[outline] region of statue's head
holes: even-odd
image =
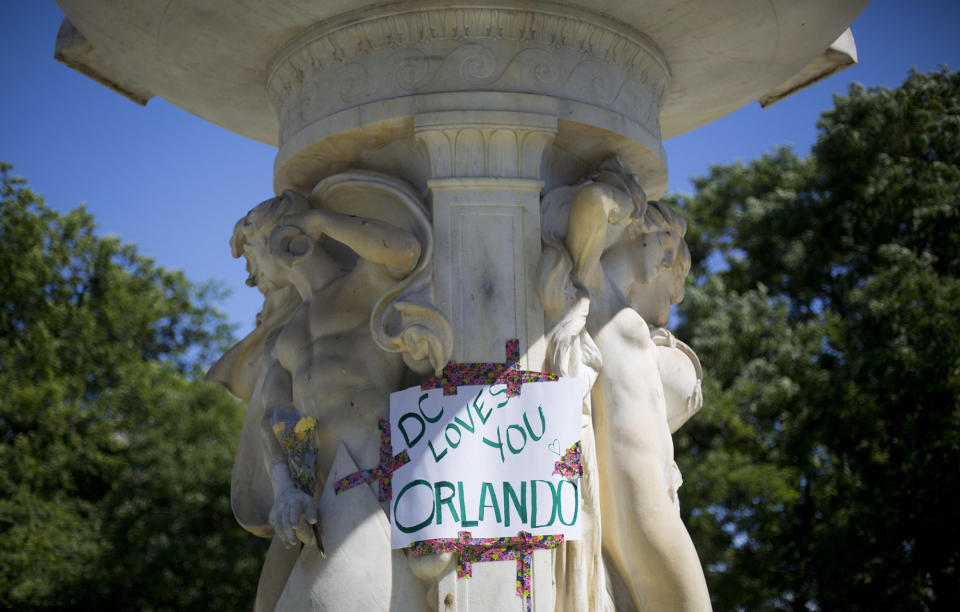
[[[310,207],[308,200],[304,196],[288,189],[279,196],[266,200],[255,207],[243,218],[236,223],[230,243],[233,257],[244,256],[247,260],[248,277],[245,283],[249,286],[256,286],[264,294],[288,283],[285,270],[271,253],[269,243],[271,232],[280,222],[286,216],[307,211]]]
[[[683,239],[686,229],[685,220],[666,206],[654,201],[648,203],[643,219],[633,219],[619,241],[604,258],[604,268],[614,276],[623,280],[620,288],[631,304],[650,325],[665,327],[669,318],[670,306],[680,302],[684,296],[684,284],[691,265],[689,249]]]
[[[684,240],[686,229],[686,222],[684,218],[660,202],[651,202],[647,210],[644,220],[644,226],[648,233],[657,235],[662,245],[662,255],[657,267],[657,274],[666,275],[671,279],[671,284],[674,288],[671,294],[671,303],[678,303],[682,300],[684,293],[684,283],[691,266],[691,258],[689,249]]]

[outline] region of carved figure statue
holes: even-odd
[[[547,367],[558,373],[584,378],[590,391],[584,401],[583,442],[583,540],[568,543],[556,561],[557,583],[568,585],[558,593],[558,610],[640,609],[646,612],[711,609],[700,561],[679,515],[676,492],[681,480],[673,458],[672,432],[701,407],[699,363],[690,348],[674,339],[666,329],[671,305],[683,299],[683,281],[689,269],[689,253],[683,240],[685,221],[663,205],[648,201],[637,179],[612,157],[584,184],[552,190],[542,201],[543,254],[539,286],[548,332]]]
[[[320,523],[325,541],[336,518],[365,512],[361,507],[334,499],[333,518],[318,511],[319,496],[340,453],[365,469],[379,464],[378,418],[387,418],[389,394],[401,388],[409,372],[440,372],[452,352],[452,335],[445,318],[433,307],[430,292],[431,227],[419,197],[404,182],[376,173],[355,171],[329,177],[317,185],[308,199],[292,191],[258,206],[239,222],[232,241],[234,256],[247,256],[250,279],[266,296],[256,330],[222,358],[208,376],[250,402],[233,473],[232,502],[237,519],[252,533],[273,538],[260,580],[256,609],[345,609],[366,601],[375,609],[417,609],[425,602],[402,551],[390,551],[389,531],[374,528],[353,555],[379,556],[389,567],[372,568],[338,557],[340,565],[327,571],[328,562],[317,549],[312,524]],[[280,433],[306,423],[315,437],[315,492],[311,493],[298,486]],[[327,582],[347,584],[359,596],[353,603],[334,600]],[[376,496],[363,485],[365,507],[381,513]],[[354,533],[332,534],[335,541],[348,541]],[[386,514],[356,520],[374,519],[385,525]]]

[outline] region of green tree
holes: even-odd
[[[81,207],[62,216],[49,208],[4,163],[0,168],[0,466],[0,607],[8,609],[81,608],[230,610],[249,607],[261,558],[259,543],[236,527],[229,506],[229,475],[243,408],[218,387],[198,380],[205,363],[222,350],[230,335],[222,316],[211,307],[212,288],[194,288],[180,273],[164,270],[117,239],[95,236],[92,216]]]
[[[677,457],[686,478],[684,513],[701,552],[717,609],[872,610],[956,609],[960,602],[960,317],[960,74],[945,69],[927,74],[912,73],[898,89],[852,87],[820,118],[818,141],[807,159],[781,148],[751,163],[711,168],[709,176],[695,179],[695,195],[672,199],[692,223],[688,237],[695,262],[678,332],[699,352],[705,368],[705,409],[677,438]]]

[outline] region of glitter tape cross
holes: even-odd
[[[443,538],[414,542],[410,548],[411,554],[418,556],[437,553],[454,552],[458,553],[457,573],[458,578],[468,577],[472,576],[472,563],[516,559],[517,563],[516,590],[517,594],[524,599],[527,612],[532,611],[532,567],[533,549],[553,549],[563,543],[564,539],[562,535],[534,536],[527,532],[520,531],[517,537],[485,538],[472,538],[470,532],[460,531],[457,538]]]
[[[571,481],[577,478],[582,477],[583,473],[581,462],[581,443],[578,441],[568,449],[560,461],[555,462],[555,468],[552,474],[559,474]]]
[[[396,456],[392,456],[391,436],[389,422],[381,417],[378,425],[381,439],[380,454],[380,464],[372,469],[363,470],[350,474],[336,482],[334,486],[335,493],[337,494],[366,482],[379,481],[378,499],[382,502],[390,500],[392,496],[392,473],[410,461],[408,453],[404,450]]]
[[[519,370],[519,339],[509,339],[506,344],[506,359],[504,363],[483,362],[471,363],[451,363],[446,366],[440,376],[434,376],[421,384],[421,390],[442,388],[445,396],[455,395],[459,386],[505,384],[507,397],[513,397],[520,394],[521,385],[528,382],[555,381],[559,379],[558,375],[541,372]]]

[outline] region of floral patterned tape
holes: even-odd
[[[470,532],[460,531],[458,538],[434,539],[415,542],[410,547],[411,554],[419,556],[429,554],[452,552],[459,553],[457,568],[457,578],[472,576],[472,563],[515,559],[517,563],[516,592],[524,599],[527,612],[532,611],[532,559],[533,549],[553,549],[563,543],[564,539],[562,535],[532,536],[529,532],[520,531],[517,537],[485,538],[472,538]]]
[[[350,474],[334,483],[334,489],[337,494],[366,482],[379,481],[378,499],[382,502],[392,499],[392,473],[400,467],[410,461],[407,451],[404,450],[396,456],[392,455],[390,427],[387,420],[379,418],[379,428],[381,440],[380,455],[380,464],[372,469],[363,470]]]
[[[555,462],[555,468],[552,474],[559,474],[571,481],[577,478],[582,477],[583,473],[581,462],[581,443],[578,441],[568,449],[560,461]]]
[[[519,370],[519,339],[511,339],[506,342],[506,359],[504,363],[481,362],[475,363],[451,363],[446,366],[440,376],[434,376],[420,385],[423,391],[442,387],[444,396],[456,395],[458,385],[482,385],[505,384],[508,397],[520,395],[521,384],[529,382],[552,381],[558,380],[558,375],[540,372]]]

